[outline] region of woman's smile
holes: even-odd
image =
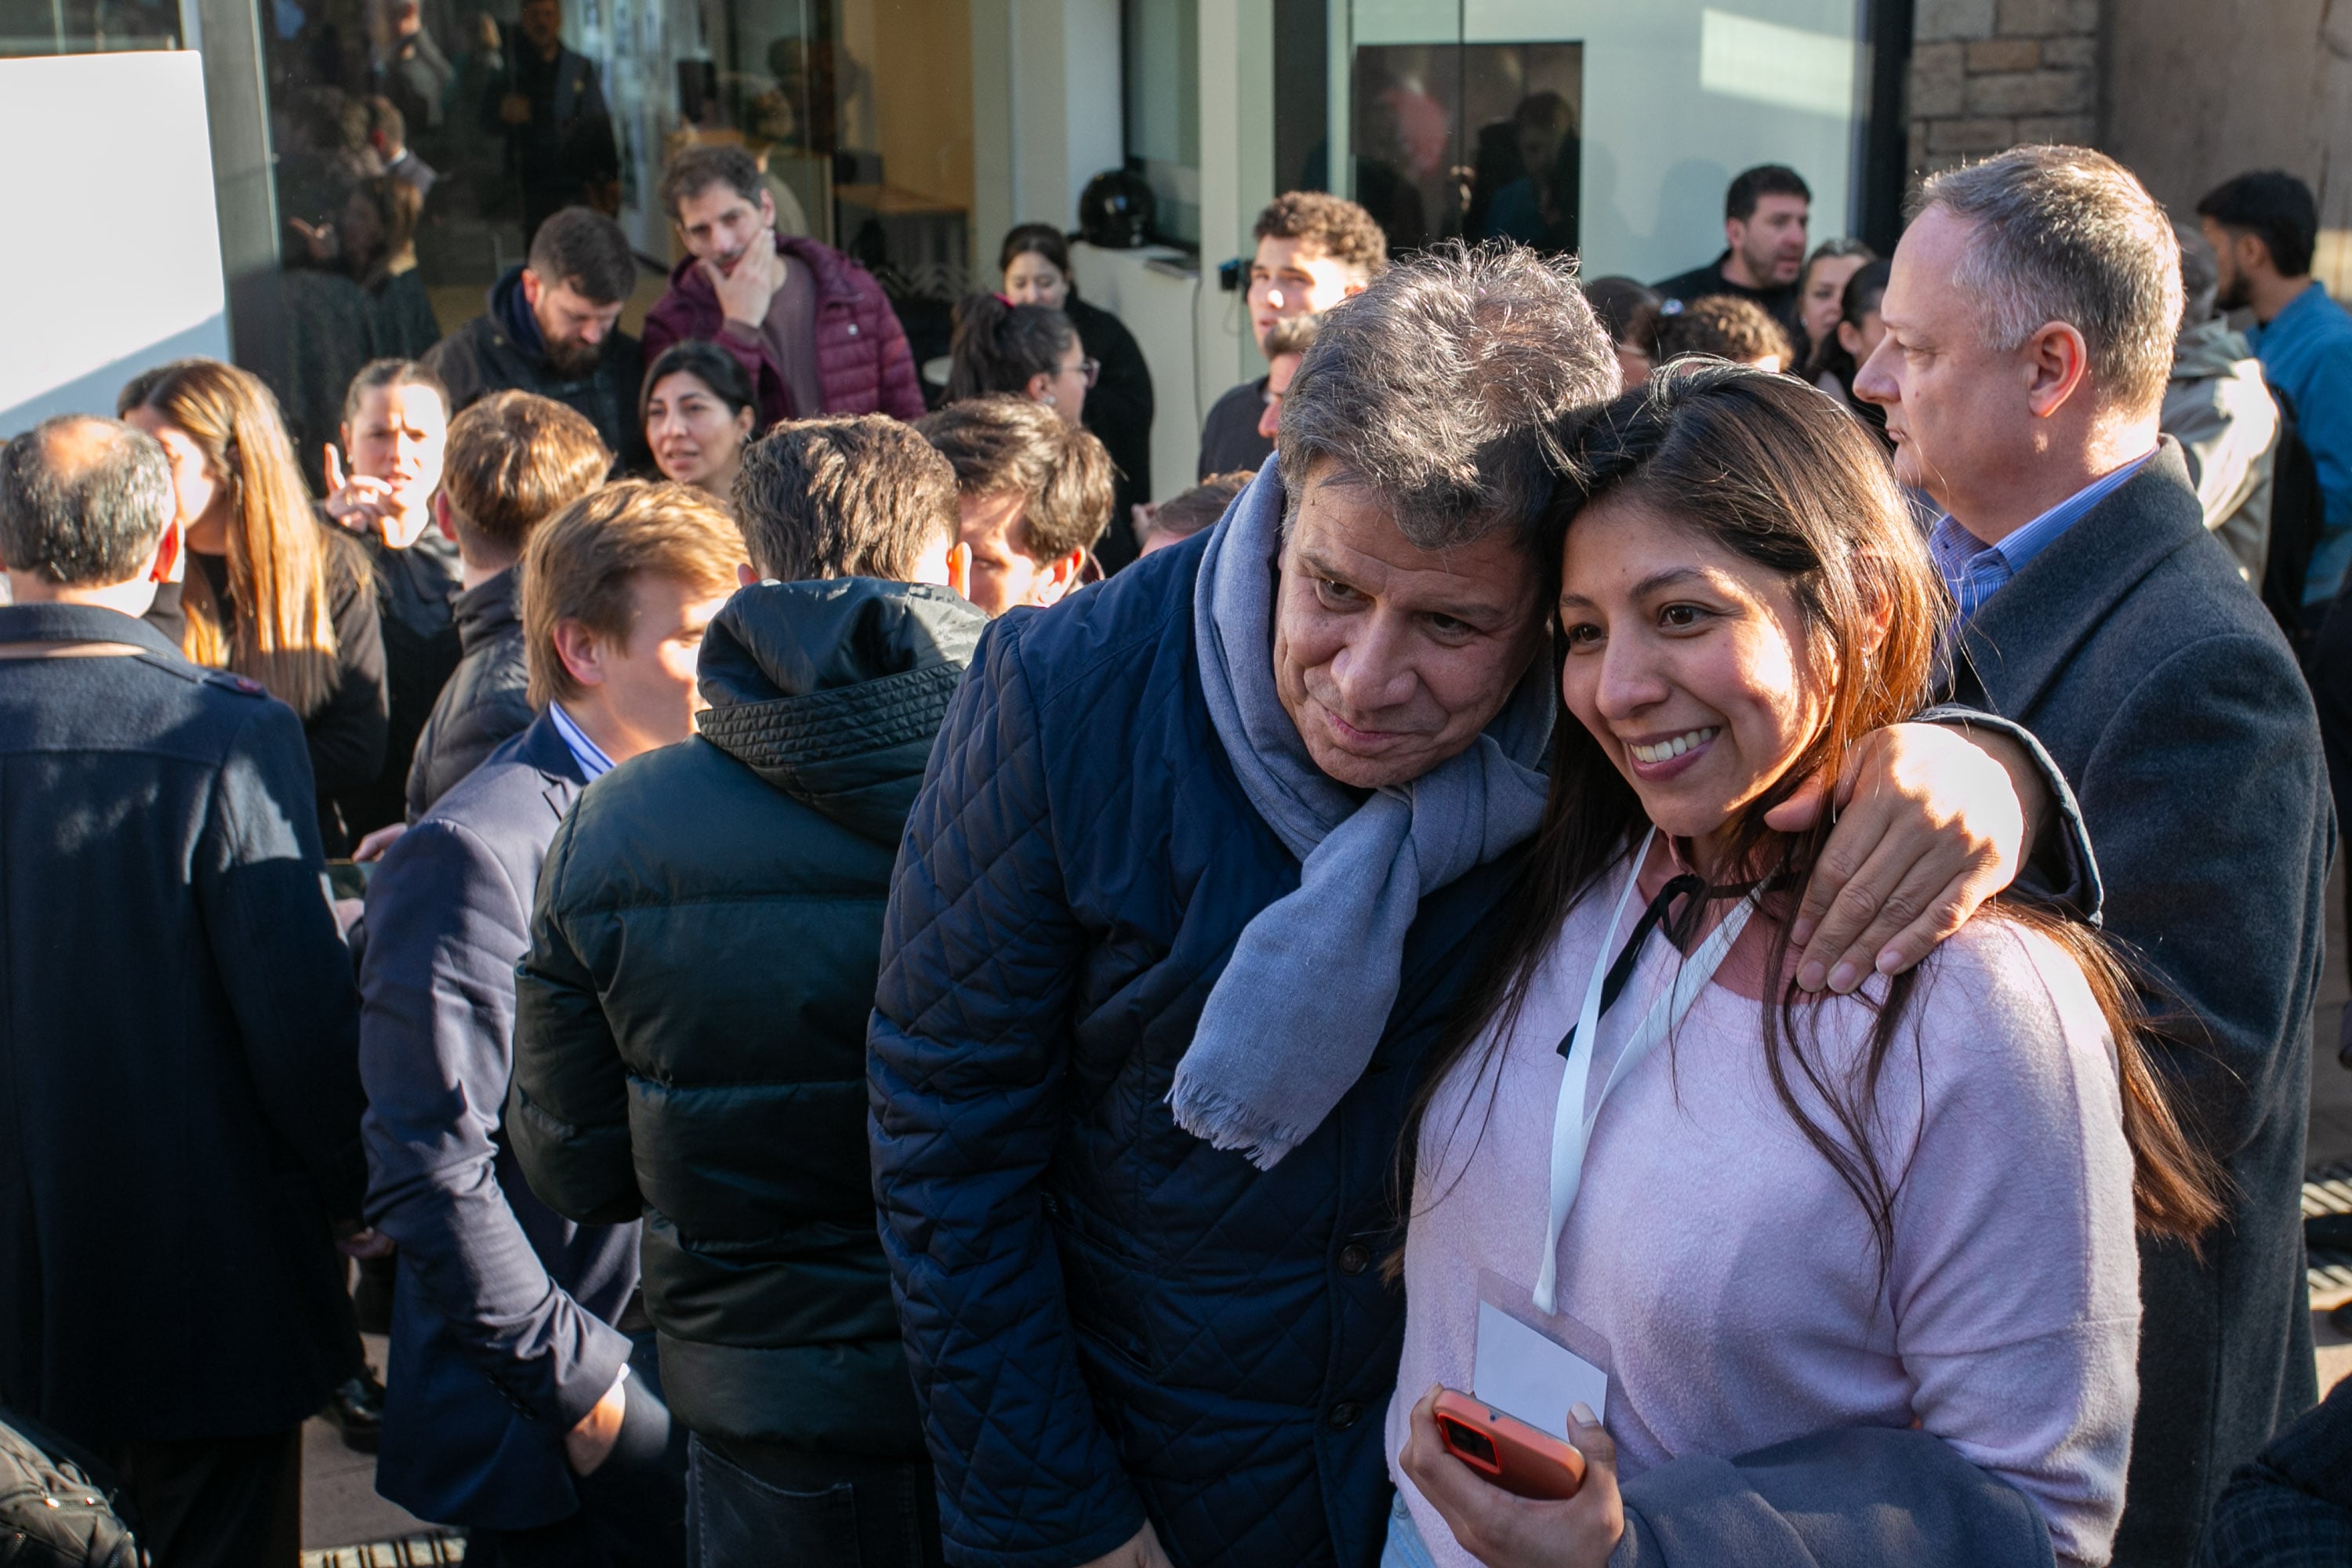
[[[1722,732],[1720,724],[1696,728],[1642,743],[1626,739],[1622,742],[1637,773],[1646,779],[1669,779],[1695,763]]]

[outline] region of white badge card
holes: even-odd
[[[1580,1400],[1606,1421],[1610,1358],[1606,1343],[1592,1331],[1566,1314],[1537,1312],[1528,1289],[1482,1268],[1472,1394],[1480,1400],[1553,1436],[1566,1436],[1570,1408]]]

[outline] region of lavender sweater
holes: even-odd
[[[2137,1255],[2112,1040],[2079,970],[2053,942],[1991,917],[1979,917],[1929,961],[1880,1083],[1881,1162],[1901,1168],[1890,1269],[1882,1293],[1865,1213],[1779,1103],[1763,1063],[1759,1003],[1711,984],[1674,1036],[1629,1075],[1601,1114],[1561,1247],[1559,1308],[1605,1342],[1612,1366],[1605,1412],[1625,1479],[1686,1453],[1729,1457],[1835,1426],[1920,1426],[2026,1493],[2044,1513],[2060,1559],[2105,1563],[2119,1514],[2137,1394]],[[1471,1389],[1481,1268],[1531,1288],[1544,1236],[1552,1115],[1564,1065],[1555,1047],[1575,1018],[1616,886],[1568,919],[1500,1058],[1475,1047],[1446,1079],[1424,1127],[1404,1268],[1409,1311],[1399,1386],[1387,1417],[1390,1468],[1439,1564],[1472,1563],[1397,1466],[1410,1406],[1432,1383]],[[1665,942],[1656,942],[1601,1029],[1595,1087],[1676,962]],[[1826,1004],[1819,1039],[1833,1066],[1849,1065],[1867,1041],[1868,1010],[1845,1000]]]

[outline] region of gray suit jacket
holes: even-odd
[[[377,1489],[425,1520],[515,1531],[561,1521],[578,1507],[561,1438],[607,1392],[630,1355],[630,1339],[614,1327],[637,1284],[637,1225],[577,1226],[553,1213],[529,1190],[501,1121],[511,1070],[516,964],[528,947],[528,921],[540,868],[557,829],[583,785],[577,764],[551,718],[542,715],[440,800],[387,854],[368,891],[360,1057],[370,1104],[362,1126],[371,1174],[367,1217],[399,1244],[392,1354]]]
[[[2189,1563],[2209,1503],[2234,1467],[2253,1458],[2272,1431],[2316,1398],[2299,1215],[2309,1073],[2309,1019],[2321,958],[2323,892],[2334,828],[2313,703],[2287,646],[2224,547],[2208,532],[2179,447],[2168,440],[2141,471],[2054,541],[1985,602],[1962,634],[1951,696],[2030,726],[2072,784],[2098,857],[2109,931],[2137,950],[2163,987],[2203,1026],[2210,1046],[2158,1047],[2194,1134],[2222,1159],[2234,1185],[2229,1225],[2205,1240],[2201,1265],[2175,1245],[2142,1246],[2141,1399],[2116,1564]]]

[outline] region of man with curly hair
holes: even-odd
[[[1254,228],[1257,247],[1250,267],[1247,300],[1253,331],[1261,353],[1276,321],[1304,314],[1321,312],[1364,289],[1387,266],[1387,239],[1377,220],[1361,205],[1325,193],[1295,191],[1282,195],[1262,211]],[[1196,479],[1235,469],[1257,470],[1273,452],[1273,440],[1259,429],[1268,399],[1267,378],[1263,375],[1233,387],[1211,407],[1203,425]]]

